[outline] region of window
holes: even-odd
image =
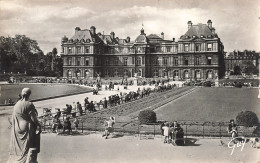
[[[188,70],[185,70],[184,73],[184,78],[187,78],[185,79],[189,78],[189,74]]]
[[[87,46],[85,48],[85,53],[90,53],[90,48],[91,47]]]
[[[132,65],[136,64],[135,63],[135,59],[136,58],[132,57]]]
[[[200,70],[197,70],[196,73],[196,78],[199,79],[201,78],[201,75]]]
[[[80,77],[80,70],[77,70],[76,72],[76,76],[77,78]]]
[[[124,66],[128,66],[127,65],[128,58],[126,58],[128,57],[124,58]]]
[[[108,77],[109,76],[109,72],[106,68],[105,72],[105,76]]]
[[[208,43],[210,44],[207,44],[207,51],[212,51],[212,43]]]
[[[128,70],[124,70],[124,76],[127,77],[129,76],[129,71]]]
[[[189,51],[189,44],[185,44],[184,47],[184,51],[187,52]]]
[[[119,61],[118,62],[118,58],[115,58],[114,63],[116,65],[118,65]]]
[[[177,66],[178,64],[178,57],[174,57],[174,65]]]
[[[137,75],[138,76],[142,76],[142,71],[143,70],[139,69]]]
[[[116,69],[114,72],[114,76],[117,77],[118,77],[118,71]]]
[[[159,73],[159,71],[158,70],[154,70],[154,77],[158,77]]]
[[[71,54],[72,52],[72,48],[70,47],[68,47],[68,54]]]
[[[189,63],[188,62],[188,58],[186,56],[184,59],[184,65],[188,65]]]
[[[145,62],[144,56],[142,56],[142,65],[144,65],[144,60]]]
[[[80,66],[80,64],[81,58],[78,57],[76,61],[76,65],[79,66]]]
[[[91,65],[89,63],[89,58],[86,58],[85,63],[86,67],[87,66]]]
[[[105,65],[109,65],[109,59],[107,57],[105,60]]]
[[[64,53],[64,47],[62,47],[62,53]]]
[[[85,72],[85,77],[89,77],[89,71],[87,69]]]
[[[175,78],[179,76],[179,71],[177,70],[175,70],[173,75],[174,75]]]
[[[195,65],[199,65],[200,63],[200,57],[195,57]]]
[[[168,65],[168,57],[164,57],[163,60],[163,65]]]
[[[81,52],[81,47],[77,47],[77,54],[80,54]]]
[[[166,52],[170,52],[171,50],[170,46],[169,48],[168,46],[166,49]]]
[[[154,65],[159,65],[159,58],[157,56],[154,60]]]
[[[211,65],[211,57],[207,57],[207,64],[210,65]]]
[[[72,72],[69,70],[68,69],[67,75],[70,79],[72,76]]]
[[[199,44],[195,44],[195,50],[197,51],[201,51],[201,45]]]
[[[141,65],[141,57],[137,57],[137,62],[136,63],[137,65]]]
[[[72,65],[72,58],[70,56],[68,59],[68,65]]]
[[[212,77],[212,70],[209,70],[207,74],[208,79],[212,79],[213,75]]]

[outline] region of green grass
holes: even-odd
[[[18,94],[20,93],[23,88],[27,87],[31,89],[32,91],[31,100],[35,99],[39,99],[41,98],[57,96],[67,94],[77,93],[81,92],[85,92],[90,91],[90,89],[74,85],[58,84],[2,84],[4,85],[0,85],[1,89],[0,90],[1,95],[0,96],[0,104],[4,104],[6,98],[7,101],[10,97],[13,101],[16,100],[18,98]]]
[[[257,98],[258,94],[258,89],[240,88],[199,88],[199,89],[181,98],[166,105],[162,106],[162,108],[156,111],[158,120],[166,120],[171,121],[175,120],[196,121],[228,121],[231,119],[235,119],[237,115],[240,111],[247,110],[255,112],[260,119],[260,108],[259,110],[260,103],[260,99]]]

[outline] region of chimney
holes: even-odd
[[[174,41],[172,42],[175,42],[175,38],[171,39]]]
[[[113,41],[115,37],[115,33],[113,32],[111,32],[110,35],[112,39]]]
[[[213,21],[209,20],[207,22],[209,28],[211,29],[212,27],[212,22]]]
[[[131,42],[130,41],[130,37],[129,36],[125,39],[127,39],[127,43]]]
[[[96,34],[96,30],[95,26],[91,26],[90,29],[90,30],[92,34],[92,35]]]
[[[164,41],[164,33],[162,31],[161,36],[161,37]]]
[[[80,30],[79,26],[78,28],[77,26],[75,29],[75,34]]]
[[[188,21],[187,25],[188,23],[188,29],[190,29],[192,25],[192,22],[190,21]]]
[[[211,30],[214,35],[215,33],[215,28],[212,28]]]

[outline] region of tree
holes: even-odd
[[[241,75],[241,70],[240,66],[235,66],[234,69],[234,75]]]
[[[245,73],[247,75],[258,74],[258,70],[256,66],[254,65],[252,61],[245,61],[243,64],[244,70],[243,68],[243,73]]]

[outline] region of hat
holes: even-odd
[[[21,94],[21,96],[27,95],[28,97],[31,93],[31,92],[30,88],[23,88]]]

